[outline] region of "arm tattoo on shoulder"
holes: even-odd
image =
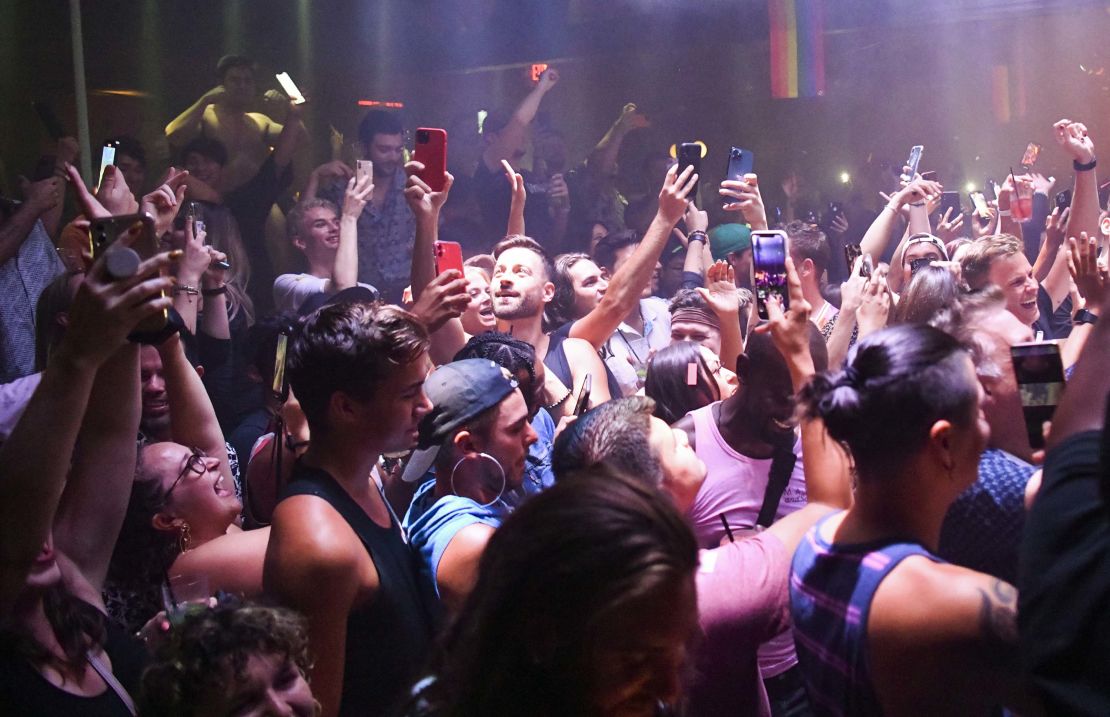
[[[991,643],[1000,647],[1015,647],[1018,641],[1017,619],[1017,590],[1007,582],[1000,580],[994,580],[990,592],[980,588],[981,603],[980,612],[980,629],[983,636]]]

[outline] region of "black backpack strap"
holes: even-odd
[[[768,527],[774,522],[780,501],[794,469],[797,459],[792,446],[787,444],[776,448],[773,454],[766,491],[756,524],[763,527]]]

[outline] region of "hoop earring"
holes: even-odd
[[[497,467],[501,477],[501,486],[496,497],[488,503],[480,504],[483,507],[488,507],[493,505],[500,500],[507,486],[507,480],[505,472],[502,466],[496,458],[486,453],[482,452],[477,454],[479,459],[487,459],[493,462]],[[460,465],[470,458],[464,455],[455,465],[452,470],[450,478],[450,485],[452,493],[457,496],[460,495],[455,487],[454,480],[457,471]]]
[[[183,522],[180,528],[178,538],[178,545],[180,553],[184,553],[191,549],[191,533],[188,523]]]

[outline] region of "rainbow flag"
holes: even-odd
[[[771,89],[773,98],[819,97],[825,95],[824,0],[768,0],[770,27],[770,49]]]

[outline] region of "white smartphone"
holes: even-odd
[[[107,166],[114,164],[116,152],[116,147],[112,144],[105,144],[102,148],[101,165],[97,186],[102,184],[104,173]]]
[[[372,161],[359,159],[360,160],[356,160],[356,183],[362,183],[364,177],[372,177],[373,171]]]
[[[282,88],[294,104],[301,104],[307,101],[287,72],[281,72],[275,76]]]

